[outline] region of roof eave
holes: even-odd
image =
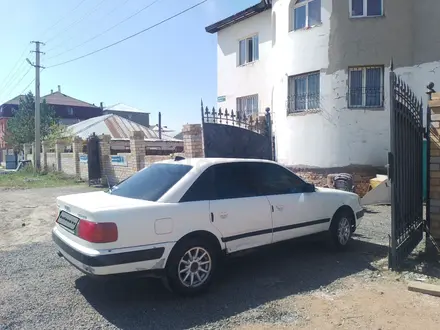
[[[205,31],[212,34],[216,33],[219,31],[237,23],[244,20],[256,15],[269,9],[272,8],[271,1],[262,0],[261,2],[244,10],[224,19],[206,27],[205,26]]]

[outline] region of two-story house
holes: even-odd
[[[52,90],[50,94],[41,97],[41,100],[45,100],[48,105],[54,108],[55,113],[61,124],[68,126],[93,117],[101,116],[103,113],[103,109],[94,105],[74,98],[62,93],[60,85],[58,87],[58,91],[54,92]],[[0,149],[7,148],[5,138],[7,127],[7,122],[19,108],[20,100],[24,96],[20,95],[0,105]]]
[[[389,75],[391,58],[394,64],[394,71],[402,77],[420,98],[426,100],[425,87],[431,81],[440,85],[440,37],[437,32],[440,26],[437,15],[440,11],[440,0],[263,0],[257,4],[207,27],[205,31],[217,35],[218,42],[217,53],[219,107],[242,110],[248,113],[262,113],[267,106],[272,109],[274,123],[273,130],[276,137],[276,152],[278,161],[289,165],[327,168],[354,165],[366,165],[385,166],[390,139],[389,88]]]

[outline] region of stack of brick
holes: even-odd
[[[430,101],[431,115],[431,127],[430,156],[430,176],[429,180],[430,185],[429,189],[430,207],[429,211],[431,224],[430,225],[431,234],[435,239],[440,241],[440,93],[432,94],[432,101]]]

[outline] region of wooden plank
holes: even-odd
[[[414,282],[414,281],[408,283],[408,290],[410,291],[417,292],[434,296],[440,297],[440,286],[438,285],[431,284],[419,282]]]

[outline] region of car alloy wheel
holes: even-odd
[[[351,232],[351,227],[350,220],[346,217],[342,217],[339,222],[337,232],[338,240],[341,245],[346,245],[348,242],[350,238]]]
[[[180,260],[177,268],[178,272],[178,276],[180,281],[182,285],[188,288],[196,288],[204,284],[209,277],[212,269],[212,260],[209,252],[205,249],[201,247],[193,247],[184,253],[184,254]]]

